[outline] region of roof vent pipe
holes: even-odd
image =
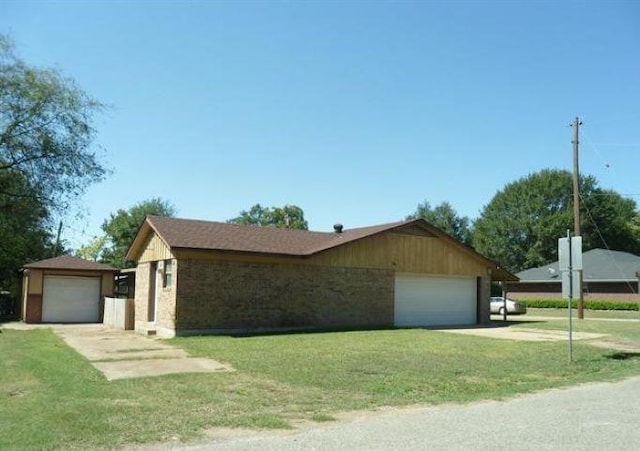
[[[343,229],[343,225],[339,223],[335,224],[333,226],[335,233],[342,233]]]

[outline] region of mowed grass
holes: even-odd
[[[178,338],[170,341],[195,356],[211,357],[232,365],[238,371],[231,373],[185,374],[108,382],[82,357],[69,348],[50,330],[17,331],[4,329],[0,335],[0,448],[76,449],[121,447],[125,445],[163,441],[189,441],[214,426],[261,428],[286,428],[296,424],[296,420],[330,421],[338,411],[501,398],[542,389],[590,381],[618,379],[640,373],[640,358],[616,359],[616,352],[575,343],[579,359],[572,364],[567,364],[566,343],[530,343],[459,335],[421,329],[297,334],[247,337],[202,337]],[[599,327],[606,330],[608,323],[602,322]]]

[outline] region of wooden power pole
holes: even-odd
[[[574,220],[574,236],[581,236],[580,205],[580,194],[579,171],[579,127],[583,124],[577,116],[571,125],[574,130],[574,137],[572,142],[573,146],[573,198]],[[584,302],[582,286],[582,281],[583,273],[581,269],[579,272],[579,283],[578,290],[579,294],[578,301],[578,319],[584,319]]]

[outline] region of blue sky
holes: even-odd
[[[596,176],[602,186],[640,200],[640,133],[640,3],[630,1],[574,2],[570,1],[336,2],[161,2],[51,1],[5,0],[0,3],[0,31],[13,37],[21,57],[33,65],[57,67],[74,78],[84,90],[113,107],[96,121],[104,161],[114,172],[107,180],[90,188],[80,202],[83,218],[66,217],[63,238],[74,247],[100,233],[100,225],[110,213],[151,197],[162,197],[175,205],[180,217],[225,221],[258,202],[268,207],[295,204],[303,208],[311,229],[329,231],[336,221],[349,228],[399,220],[427,199],[433,206],[447,200],[462,214],[474,218],[504,184],[543,168],[572,168],[570,123],[577,114],[582,118],[581,172]]]

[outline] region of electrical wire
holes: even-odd
[[[581,193],[580,194],[581,206],[584,208],[588,215],[591,223],[592,223],[601,241],[609,255],[614,265],[622,277],[624,278],[625,276],[624,272],[620,266],[615,259],[612,252],[592,214]],[[638,290],[633,288],[632,284],[627,280],[625,280],[626,285],[628,286],[631,294],[638,294]]]

